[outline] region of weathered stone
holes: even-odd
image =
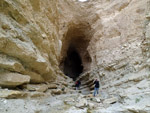
[[[27,96],[26,93],[19,91],[12,90],[8,90],[0,89],[0,98],[10,98],[8,99],[13,98],[17,98],[26,97]]]
[[[67,87],[68,85],[68,83],[66,82],[61,82],[61,84]]]
[[[46,95],[42,92],[29,92],[28,95],[29,96],[33,98],[40,97],[44,97]]]
[[[48,88],[49,87],[45,84],[27,84],[26,87],[29,91],[32,91],[45,92]]]
[[[29,75],[31,80],[29,81],[32,83],[41,83],[45,81],[42,76],[34,72],[27,70],[26,70],[21,73],[28,75]]]
[[[77,102],[75,106],[78,108],[83,108],[87,106],[88,104],[87,100],[83,98],[78,101],[80,102]]]
[[[21,63],[12,57],[8,57],[7,55],[1,54],[0,55],[0,67],[11,71],[21,72],[25,70]]]
[[[117,102],[119,100],[115,97],[111,97],[113,98],[105,99],[103,102],[103,103],[108,104],[112,104]]]
[[[62,94],[62,90],[60,89],[52,89],[51,93],[57,95],[58,95]]]
[[[102,102],[101,101],[100,98],[96,97],[92,99],[94,100],[93,101],[97,102],[98,103]]]
[[[30,81],[30,77],[28,75],[24,75],[17,73],[2,72],[0,74],[0,85],[3,87],[13,87],[17,86],[27,83],[31,82]]]
[[[48,84],[48,88],[51,89],[57,89],[58,86],[55,84]]]
[[[64,103],[68,105],[75,105],[75,100],[73,98],[69,98],[65,100],[64,99]]]
[[[90,109],[94,109],[95,107],[94,103],[88,103],[88,108]]]
[[[148,19],[150,19],[150,14],[147,14],[146,17]]]

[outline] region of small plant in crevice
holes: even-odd
[[[135,103],[137,103],[141,100],[139,98],[136,98]]]

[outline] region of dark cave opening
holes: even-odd
[[[82,61],[80,56],[76,49],[73,47],[69,47],[68,52],[67,50],[67,55],[64,61],[64,74],[70,77],[74,80],[76,80],[76,79],[83,71]]]

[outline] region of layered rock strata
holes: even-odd
[[[65,67],[64,63],[67,56],[67,51],[72,47],[75,49],[81,58],[83,69],[84,77],[90,80],[91,76],[99,78],[101,83],[101,87],[104,94],[109,96],[118,94],[116,95],[124,98],[124,94],[138,94],[145,93],[149,91],[149,50],[149,4],[147,9],[146,5],[150,3],[145,0],[140,1],[138,0],[96,0],[98,1],[90,0],[83,3],[73,0],[43,0],[28,0],[24,1],[18,0],[1,0],[0,3],[0,73],[8,73],[6,74],[0,74],[0,86],[17,86],[26,83],[42,83],[47,81],[52,82],[66,81],[69,79],[63,73]],[[19,84],[16,78],[21,79]],[[7,78],[13,78],[10,80]],[[22,79],[24,77],[27,79]]]

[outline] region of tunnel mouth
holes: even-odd
[[[64,35],[63,35],[64,37],[60,40],[62,41],[62,45],[59,60],[59,68],[63,73],[65,75],[75,80],[79,78],[79,76],[88,71],[91,69],[92,59],[91,51],[89,47],[90,45],[91,38],[93,37],[93,32],[89,23],[90,22],[84,21],[86,20],[82,20],[77,23],[73,24],[71,24],[68,28],[68,29]]]
[[[71,45],[68,49],[66,58],[64,60],[64,71],[63,69],[64,74],[71,78],[72,78],[75,82],[76,78],[78,78],[83,71],[82,60],[76,48],[72,46]]]

